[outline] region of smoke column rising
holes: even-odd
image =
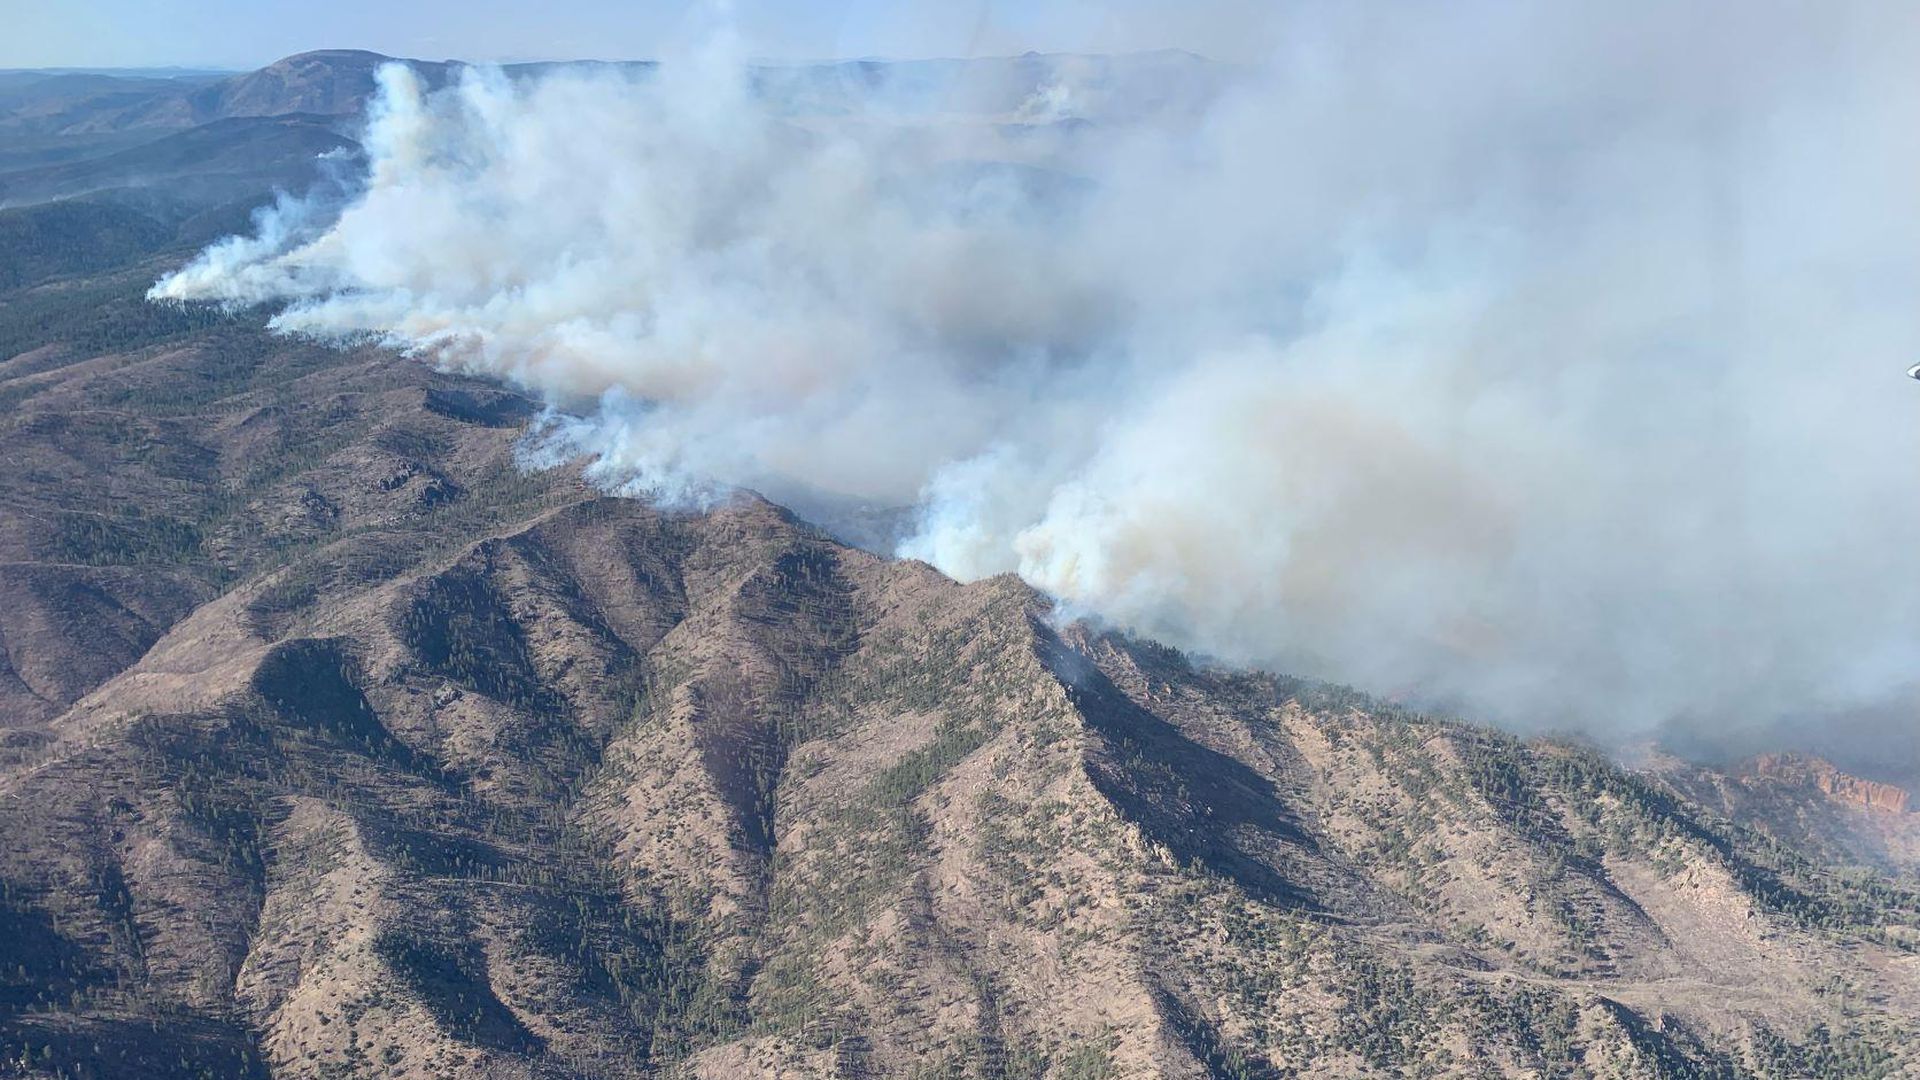
[[[560,411],[541,437],[549,456],[597,455],[597,478],[623,492],[696,503],[731,486],[922,508],[903,550],[964,579],[1013,570],[1074,609],[1218,658],[1339,678],[1525,727],[1571,726],[1626,739],[1677,726],[1735,743],[1742,732],[1835,716],[1885,716],[1910,738],[1920,653],[1920,390],[1899,375],[1920,352],[1920,8],[1864,1],[1672,4],[1300,5],[1282,18],[1269,62],[1232,72],[1169,55],[923,68],[853,90],[820,72],[748,69],[721,45],[668,61],[649,78],[567,69],[524,83],[481,68],[432,95],[402,66],[386,68],[367,134],[368,174],[351,198],[282,201],[255,237],[226,240],[153,289],[157,299],[284,304],[275,329],[333,339],[376,337],[433,361],[538,388]]]

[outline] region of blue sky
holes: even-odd
[[[539,3],[490,0],[0,0],[0,67],[181,65],[247,68],[314,48],[351,47],[429,59],[648,58],[710,20],[719,6],[707,0],[579,0]],[[878,0],[735,0],[724,7],[752,53],[777,58],[1009,54],[1031,49],[1109,51],[1177,47],[1228,59],[1239,58],[1258,45],[1259,5],[1245,0],[1107,0],[968,0],[888,2]]]

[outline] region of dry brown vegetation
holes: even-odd
[[[270,339],[249,322],[154,321],[129,348],[54,345],[0,362],[0,644],[0,1070],[43,1076],[699,1076],[704,1077],[1889,1076],[1920,1067],[1920,903],[1908,845],[1845,849],[1755,784],[1688,767],[1629,772],[1581,745],[1526,741],[1276,676],[1213,670],[1151,644],[1051,621],[1046,601],[1012,578],[960,586],[925,566],[855,551],[751,496],[698,515],[593,495],[566,472],[524,476],[511,463],[527,400],[372,350],[334,351]],[[73,309],[40,295],[52,339],[86,340]]]

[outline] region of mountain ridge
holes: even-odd
[[[1741,763],[1737,775],[1746,780],[1775,780],[1789,785],[1810,786],[1837,802],[1862,809],[1898,815],[1908,812],[1910,793],[1900,786],[1866,779],[1843,772],[1832,763],[1815,755],[1778,753],[1760,755]]]
[[[909,1075],[942,1062],[959,1075],[1028,1076],[1451,1072],[1781,1075],[1883,1075],[1907,1059],[1920,899],[1892,876],[1834,877],[1789,844],[1709,812],[1654,775],[1627,773],[1594,750],[1413,715],[1334,687],[1199,666],[1172,650],[1054,619],[1045,598],[1010,576],[960,586],[926,566],[851,549],[756,497],[689,515],[595,494],[572,471],[520,474],[511,455],[530,404],[504,390],[378,352],[287,344],[244,320],[126,355],[35,365],[2,439],[40,479],[15,479],[11,504],[75,505],[94,481],[228,492],[169,524],[119,517],[120,533],[75,533],[53,512],[14,521],[16,551],[82,568],[123,607],[131,578],[205,581],[140,657],[44,721],[10,728],[0,780],[0,898],[22,935],[0,961],[3,1055],[31,1073],[288,1075]],[[99,453],[73,426],[109,402],[134,402],[114,420],[165,438],[113,470],[64,473],[47,451]],[[56,647],[0,626],[13,658]],[[172,398],[144,388],[205,384]]]
[[[334,347],[268,333],[265,314],[146,303],[147,287],[312,165],[274,132],[339,133],[337,117],[217,119],[207,168],[153,176],[115,170],[209,138],[205,123],[132,148],[77,134],[87,155],[39,165],[42,200],[0,217],[0,784],[0,1073],[28,1077],[1142,1077],[1422,1076],[1892,1077],[1920,1068],[1920,836],[1885,794],[1798,758],[1725,770],[1658,755],[1631,769],[1579,740],[1521,737],[1282,674],[1214,666],[1158,644],[1072,620],[1013,575],[966,583],[841,542],[792,511],[746,492],[695,513],[607,495],[584,481],[581,463],[527,472],[518,451],[542,401],[372,346]],[[343,103],[289,69],[214,101]]]

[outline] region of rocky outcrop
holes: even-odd
[[[1910,793],[1895,785],[1865,779],[1845,773],[1823,758],[1807,755],[1783,753],[1755,756],[1737,768],[1737,775],[1748,781],[1767,782],[1813,788],[1836,802],[1866,810],[1896,814],[1904,813],[1909,809]]]

